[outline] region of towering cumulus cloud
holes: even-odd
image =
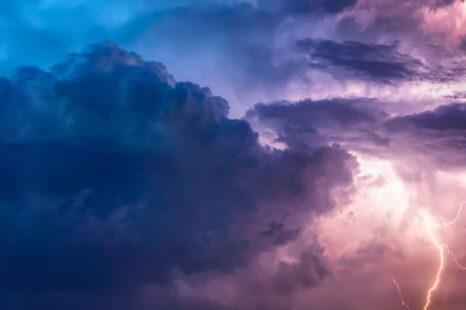
[[[217,304],[206,296],[186,297],[183,288],[175,286],[177,278],[197,274],[208,279],[216,274],[226,276],[252,266],[261,254],[298,239],[304,222],[333,209],[335,191],[350,184],[355,164],[353,157],[337,146],[326,146],[304,151],[291,148],[285,151],[272,150],[261,146],[247,121],[228,119],[228,102],[211,94],[210,90],[188,82],[176,82],[161,63],[143,61],[140,56],[124,51],[112,43],[89,46],[83,53],[72,55],[49,72],[30,67],[19,69],[12,78],[0,80],[1,155],[0,168],[3,180],[0,186],[1,197],[0,286],[2,292],[1,305],[6,309],[156,309],[218,309],[229,304]],[[311,240],[302,255],[302,261],[293,264],[281,262],[274,284],[289,290],[300,283],[305,286],[315,285],[328,274],[322,252]],[[153,287],[167,292],[154,294]]]

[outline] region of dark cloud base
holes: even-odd
[[[295,149],[300,149],[304,150],[334,143],[338,143],[349,149],[375,154],[384,157],[396,158],[403,154],[406,160],[426,160],[436,167],[451,168],[458,168],[463,166],[466,161],[464,154],[466,143],[466,104],[453,102],[432,110],[414,114],[392,116],[383,109],[388,104],[377,100],[368,98],[356,98],[350,99],[336,98],[318,101],[306,100],[293,103],[287,102],[282,102],[267,104],[259,104],[247,112],[246,117],[251,121],[271,130],[277,134],[277,140]]]
[[[354,78],[379,83],[391,83],[402,80],[422,79],[423,75],[422,71],[423,65],[420,61],[408,55],[403,54],[399,52],[396,44],[371,44],[355,41],[347,41],[340,43],[335,41],[329,40],[301,39],[296,44],[300,51],[309,53],[310,64],[312,68],[319,69],[341,78]]]

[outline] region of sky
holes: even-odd
[[[0,258],[0,309],[178,310],[465,310],[466,302],[464,283],[466,279],[466,135],[466,2],[459,0],[114,0],[28,0],[0,2]]]

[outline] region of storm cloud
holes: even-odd
[[[388,83],[400,80],[406,80],[422,78],[420,71],[423,66],[420,61],[410,56],[398,53],[396,44],[389,45],[379,44],[367,44],[355,41],[347,41],[340,43],[329,40],[304,39],[297,42],[297,46],[299,50],[309,53],[310,65],[313,68],[322,70],[341,78],[351,78],[362,79],[375,82]]]
[[[386,111],[390,103],[368,98],[336,98],[326,100],[314,101],[309,99],[293,103],[283,102],[264,104],[259,104],[247,112],[247,118],[254,124],[260,124],[265,132],[265,128],[276,134],[275,142],[283,143],[293,149],[300,149],[304,150],[334,143],[338,143],[350,149],[386,156],[395,156],[395,154],[404,154],[418,159],[424,158],[441,166],[448,167],[459,167],[464,165],[465,159],[463,153],[466,144],[465,139],[466,109],[464,103],[449,103],[432,110],[398,116],[392,115]]]
[[[317,18],[321,16],[338,14],[355,6],[358,0],[331,0],[327,1],[323,0],[292,0],[288,1],[284,0],[260,0],[259,2],[263,7],[268,8],[273,8],[277,9],[280,14],[288,14],[298,16],[304,16],[309,15],[313,16]]]
[[[309,99],[297,102],[281,102],[265,104],[259,104],[247,112],[246,117],[253,123],[270,129],[277,135],[276,142],[281,142],[294,149],[310,149],[335,143],[343,144],[352,143],[363,145],[385,145],[389,142],[385,136],[378,135],[378,130],[382,122],[390,116],[377,101],[369,98],[336,98],[324,100],[314,100]]]
[[[262,147],[247,121],[228,119],[228,103],[205,88],[189,82],[176,82],[160,63],[143,61],[137,54],[127,52],[112,43],[92,46],[46,72],[33,67],[21,68],[11,79],[3,79],[0,84],[1,152],[0,169],[4,181],[1,185],[1,227],[0,289],[9,292],[10,299],[30,291],[36,292],[32,304],[59,304],[75,307],[85,301],[92,307],[114,293],[130,300],[147,285],[169,285],[172,273],[177,270],[185,274],[213,271],[228,273],[247,265],[262,251],[294,239],[299,232],[299,217],[323,214],[333,208],[332,190],[350,183],[355,165],[352,156],[337,146],[319,147],[305,152],[298,150],[275,151]],[[290,227],[277,226],[272,223],[290,213]],[[59,292],[66,293],[68,297],[61,300]]]
[[[465,262],[464,237],[465,218],[458,208],[466,198],[465,151],[466,3],[460,0],[179,0],[95,1],[73,0],[31,0],[0,3],[0,177],[0,308],[10,310],[36,309],[145,310],[309,310],[361,310],[377,304],[378,310],[400,309],[400,295],[412,309],[423,309],[428,288],[438,266],[438,247],[432,243],[432,233],[455,254],[458,262]],[[447,256],[441,282],[432,296],[432,309],[464,310],[464,276]],[[457,221],[447,226],[428,224],[452,219]],[[392,279],[400,284],[401,295]]]

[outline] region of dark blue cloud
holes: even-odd
[[[466,162],[464,154],[466,147],[466,105],[463,103],[452,103],[438,107],[434,110],[392,118],[383,125],[388,135],[392,136],[394,141],[401,148],[415,156],[419,156],[426,157],[435,162],[437,166],[448,168],[463,167]]]
[[[409,80],[422,78],[421,70],[423,66],[420,61],[408,55],[398,52],[397,44],[370,44],[354,41],[346,41],[341,43],[330,40],[303,39],[297,42],[297,46],[300,50],[309,54],[310,65],[315,69],[319,69],[344,79],[353,78],[382,83],[389,83],[401,80]]]
[[[272,223],[287,214],[298,219],[304,214],[321,214],[333,207],[332,188],[352,182],[353,157],[337,146],[325,146],[304,152],[296,150],[273,151],[263,147],[257,142],[257,135],[246,121],[228,119],[228,102],[195,84],[176,82],[161,63],[143,61],[141,57],[109,43],[90,47],[82,53],[74,55],[48,72],[32,67],[20,68],[13,77],[0,80],[0,92],[3,99],[0,106],[0,169],[3,180],[0,184],[0,252],[0,289],[5,295],[0,304],[17,309],[41,309],[40,304],[70,309],[84,303],[86,309],[113,309],[114,296],[118,296],[119,304],[135,309],[138,293],[148,284],[167,286],[175,269],[187,274],[208,271],[229,272],[245,265],[260,252],[272,246],[293,240],[299,232],[299,221],[293,221],[295,227],[281,227],[265,234]],[[276,235],[294,232],[277,242]]]
[[[334,98],[336,99],[319,100],[315,101],[308,99],[297,102],[281,102],[266,104],[258,104],[248,111],[246,115],[247,119],[254,123],[260,124],[262,128],[269,128],[277,134],[277,140],[295,149],[312,149],[319,146],[323,146],[333,143],[345,143],[358,141],[362,145],[371,144],[386,145],[389,141],[382,136],[378,135],[375,130],[388,116],[377,101],[369,98]]]
[[[451,5],[456,2],[464,2],[464,0],[435,0],[432,5],[434,8],[438,8],[445,7]]]
[[[412,129],[427,130],[435,132],[444,132],[448,134],[454,132],[461,133],[466,130],[466,105],[457,103],[456,104],[452,104],[441,106],[434,110],[410,115],[397,117],[387,122],[387,126],[392,130],[396,131],[400,130],[404,130],[408,127],[411,127]]]
[[[273,131],[277,135],[277,140],[295,149],[306,150],[333,143],[338,143],[352,150],[357,150],[382,156],[391,156],[395,157],[404,155],[418,157],[429,162],[434,162],[437,167],[449,168],[463,166],[466,161],[464,154],[466,147],[466,105],[462,103],[452,103],[440,106],[433,110],[399,116],[392,116],[383,110],[390,104],[367,98],[355,98],[351,99],[338,98],[326,100],[314,101],[309,99],[293,103],[285,102],[266,104],[259,104],[246,113],[248,120],[267,130]],[[460,93],[456,96],[461,97]]]
[[[276,7],[283,14],[290,14],[298,16],[303,15],[312,15],[316,16],[321,15],[331,15],[340,13],[355,6],[358,0],[281,0],[277,1],[271,0],[263,0],[258,2],[265,7],[271,8]]]

